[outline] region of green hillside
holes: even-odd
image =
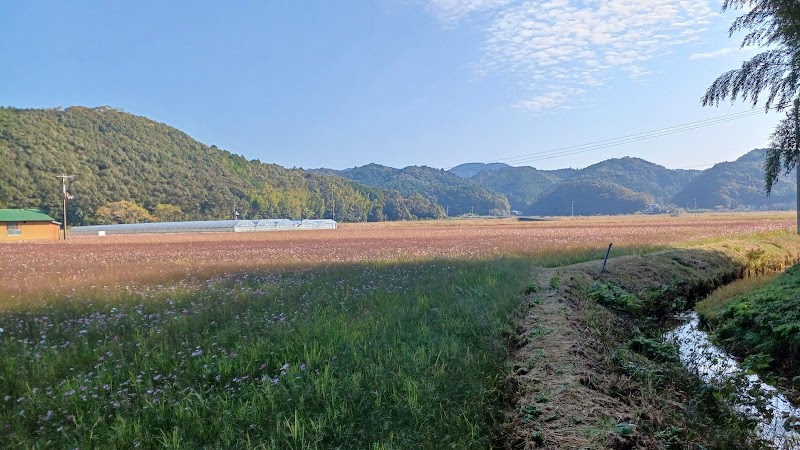
[[[639,158],[629,157],[606,160],[577,171],[575,176],[586,178],[595,178],[620,185],[633,191],[649,195],[655,203],[665,203],[684,188],[700,171],[678,170],[672,170]]]
[[[517,210],[525,214],[533,214],[532,205],[550,187],[561,181],[559,177],[550,172],[538,170],[532,167],[515,167],[507,166],[499,169],[481,171],[470,179],[482,183],[497,193],[506,195],[512,209]]]
[[[471,178],[480,173],[485,171],[503,169],[503,168],[512,167],[503,163],[464,163],[447,170],[451,173],[463,178]]]
[[[671,201],[679,206],[694,208],[696,198],[697,208],[743,208],[766,209],[790,209],[794,207],[797,186],[794,176],[782,176],[775,185],[770,196],[765,196],[763,167],[765,150],[757,149],[746,154],[735,161],[720,163],[704,171],[673,197]]]
[[[564,169],[544,170],[544,172],[551,174],[563,180],[574,177],[577,173],[579,169],[569,168],[562,168]]]
[[[411,166],[401,169],[396,169],[376,164],[370,164],[365,166],[348,169],[338,172],[343,176],[349,178],[360,183],[397,191],[406,196],[417,193],[444,207],[449,217],[472,212],[483,215],[491,214],[496,215],[504,215],[509,214],[510,210],[509,202],[504,195],[492,192],[486,186],[471,180],[462,178],[450,172],[425,166]]]
[[[366,187],[347,179],[248,160],[235,154],[199,143],[181,131],[160,123],[107,107],[94,108],[73,107],[65,109],[32,109],[0,108],[0,207],[21,208],[40,208],[57,217],[61,215],[61,190],[57,174],[73,174],[79,176],[70,183],[71,200],[68,208],[70,224],[98,223],[95,212],[107,203],[131,200],[151,213],[170,211],[169,220],[216,219],[232,219],[234,208],[246,218],[332,218],[334,206],[336,220],[349,221],[413,218],[403,212],[422,202],[418,199],[408,200],[396,193]],[[440,210],[428,203],[416,209],[432,209],[435,217]]]
[[[636,192],[614,183],[593,178],[573,178],[557,184],[539,198],[531,207],[532,213],[537,215],[560,216],[566,216],[571,215],[574,200],[574,215],[621,214],[630,214],[644,209],[650,199],[648,195]]]

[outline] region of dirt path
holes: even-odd
[[[515,382],[519,390],[512,419],[514,438],[510,440],[513,449],[586,449],[615,447],[613,428],[616,424],[630,422],[631,414],[627,405],[594,389],[595,384],[603,374],[597,369],[598,357],[596,350],[597,342],[593,342],[583,317],[584,313],[576,310],[559,281],[565,274],[552,269],[537,269],[534,280],[542,289],[530,295],[530,306],[520,325],[522,331],[520,345],[513,356]]]

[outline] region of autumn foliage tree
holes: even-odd
[[[103,224],[123,224],[151,222],[157,220],[146,209],[130,201],[123,200],[120,201],[108,203],[98,208],[94,215],[97,222]]]
[[[153,209],[153,216],[161,221],[169,221],[167,222],[177,221],[182,218],[183,213],[180,207],[174,205],[166,204],[157,204]]]

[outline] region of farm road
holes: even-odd
[[[564,449],[598,448],[608,438],[602,430],[608,430],[608,423],[631,422],[630,406],[593,388],[593,380],[603,376],[596,368],[601,364],[595,348],[598,344],[593,338],[579,312],[568,299],[565,289],[550,286],[532,295],[531,304],[520,325],[522,330],[520,345],[513,355],[514,377],[518,392],[511,419],[514,434],[509,440],[513,448],[531,449],[535,448]],[[566,273],[553,269],[538,269],[534,281],[539,286],[549,286],[552,280],[560,280]]]

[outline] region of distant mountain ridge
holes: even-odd
[[[68,205],[69,224],[91,224],[104,219],[96,211],[123,200],[143,211],[144,219],[179,220],[232,218],[235,213],[248,218],[334,218],[341,221],[369,221],[431,219],[468,214],[503,216],[514,210],[531,215],[571,215],[574,201],[575,214],[623,214],[642,210],[647,203],[656,202],[668,207],[697,207],[707,209],[792,209],[797,187],[793,176],[781,177],[769,198],[764,191],[763,174],[764,150],[754,150],[734,161],[721,163],[703,171],[668,169],[636,157],[609,159],[582,169],[539,170],[532,167],[516,167],[501,163],[464,163],[448,171],[425,166],[409,166],[401,169],[375,164],[343,170],[322,169],[308,170],[286,168],[243,157],[196,141],[178,129],[112,108],[21,109],[0,106],[0,208],[40,208],[54,216],[61,215],[61,193],[55,175],[64,173],[79,175],[69,186],[74,198]]]
[[[470,178],[486,170],[496,170],[513,166],[503,163],[463,163],[448,170],[448,171],[455,174],[460,177],[465,178]]]
[[[471,179],[487,186],[496,193],[502,193],[507,197],[512,209],[527,214],[533,214],[535,210],[533,206],[537,199],[551,187],[564,180],[558,176],[548,171],[543,171],[530,167],[518,167],[506,166],[496,169],[487,169],[476,173]]]
[[[396,191],[406,196],[417,193],[441,205],[450,216],[472,213],[487,215],[508,215],[511,209],[505,195],[491,191],[488,187],[476,181],[466,178],[462,178],[450,172],[425,166],[413,166],[397,169],[372,163],[364,166],[339,171],[338,174],[359,183]]]
[[[796,181],[792,176],[782,176],[769,198],[765,194],[762,170],[765,150],[756,148],[732,162],[721,163],[703,171],[666,168],[639,158],[627,157],[606,160],[581,169],[539,170],[532,167],[497,166],[468,163],[460,165],[455,173],[475,173],[468,178],[484,184],[495,192],[506,195],[513,210],[532,215],[558,215],[568,213],[564,205],[587,195],[595,188],[604,195],[595,201],[590,212],[577,207],[576,214],[622,214],[630,212],[631,205],[655,202],[667,207],[696,207],[706,209],[793,209]],[[606,205],[597,212],[596,204]],[[574,197],[566,203],[566,197]]]

